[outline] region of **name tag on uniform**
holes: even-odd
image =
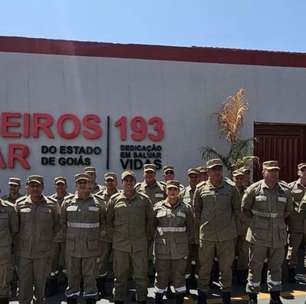
[[[21,211],[19,212],[24,213],[29,213],[33,210],[30,208],[23,208],[19,210]]]
[[[181,217],[186,218],[186,214],[182,212],[178,211],[180,212],[177,212],[177,216]]]
[[[258,195],[260,196],[256,196],[255,199],[257,201],[267,201],[267,197],[264,195]]]
[[[94,206],[90,206],[89,205],[88,210],[91,211],[97,212],[99,209],[99,208]]]
[[[278,197],[278,201],[281,202],[287,202],[287,198],[285,197]]]
[[[66,210],[66,211],[70,212],[71,211],[77,211],[78,210],[78,206],[68,206]]]
[[[156,193],[155,196],[157,198],[163,198],[164,196],[164,194],[162,193]]]

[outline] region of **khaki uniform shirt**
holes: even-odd
[[[62,203],[66,197],[73,195],[70,193],[65,193],[64,197],[60,198],[58,197],[57,193],[55,193],[49,196],[51,199],[58,201],[57,202],[59,207],[61,207]]]
[[[13,240],[15,236],[18,231],[18,218],[13,204],[7,201],[0,199],[0,264],[7,263],[11,256],[12,252],[12,246]]]
[[[113,249],[131,253],[132,252],[146,250],[148,241],[152,239],[153,210],[151,201],[147,196],[141,193],[135,192],[134,196],[130,198],[127,198],[123,191],[112,196],[108,204],[107,211],[107,234],[113,245]]]
[[[304,198],[306,190],[306,189],[302,184],[300,180],[301,179],[298,179],[288,185],[289,189],[291,189],[291,192],[293,199],[294,208],[292,212],[288,218],[288,226],[289,232],[294,233],[306,233],[306,204],[305,206],[306,201],[306,197]]]
[[[93,257],[101,255],[101,241],[105,235],[106,221],[106,212],[105,205],[100,203],[96,197],[92,194],[86,199],[79,199],[77,192],[75,195],[64,200],[61,209],[61,221],[62,233],[66,242],[66,254],[70,256],[79,257]]]
[[[194,194],[194,206],[196,219],[199,224],[199,240],[218,241],[222,241],[234,239],[237,235],[237,225],[239,225],[240,213],[240,203],[239,194],[236,188],[223,179],[220,185],[216,187],[212,185],[209,180],[204,183],[200,183]]]
[[[30,196],[25,196],[16,201],[16,208],[19,220],[19,231],[16,237],[16,255],[27,258],[39,258],[52,257],[54,252],[55,239],[56,235],[59,230],[59,210],[56,202],[45,196],[42,196],[40,203],[33,203]]]
[[[194,225],[193,214],[191,206],[180,201],[174,206],[172,206],[165,200],[161,201],[154,205],[154,220],[155,242],[155,257],[159,259],[178,259],[187,258],[189,251],[189,244],[194,244]]]
[[[253,184],[246,190],[242,200],[242,212],[251,219],[250,226],[247,231],[246,240],[251,243],[266,247],[275,248],[283,247],[287,241],[287,236],[285,219],[289,216],[293,209],[293,202],[290,190],[281,183],[277,183],[275,187],[271,189],[267,186],[264,180],[258,182]]]
[[[13,204],[15,204],[17,200],[18,199],[23,196],[25,196],[19,193],[17,196],[17,198],[10,197],[12,196],[9,194],[3,196],[2,199],[10,202]]]
[[[165,199],[165,191],[164,186],[163,186],[158,182],[157,181],[152,185],[147,185],[147,184],[144,180],[142,183],[138,183],[135,187],[136,191],[142,193],[146,194],[150,199],[154,206],[157,202],[158,202],[164,199]]]
[[[180,197],[182,198],[183,202],[192,206],[193,206],[193,201],[194,193],[196,188],[192,189],[189,184],[189,186],[187,186],[184,190],[180,192]]]
[[[113,195],[119,192],[116,188],[116,191],[113,193],[112,194],[108,193],[107,188],[104,188],[104,189],[96,194],[99,196],[105,201],[106,205],[107,205],[112,195]]]

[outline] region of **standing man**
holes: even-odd
[[[8,194],[3,196],[2,199],[7,201],[15,205],[17,199],[18,199],[22,196],[23,196],[20,192],[21,183],[21,179],[17,177],[10,177],[8,182],[9,188],[9,192]],[[11,286],[11,298],[16,298],[17,294],[18,277],[17,272],[16,257],[13,253],[11,260],[12,274],[12,279],[10,284]]]
[[[198,269],[199,265],[198,256],[199,245],[198,240],[198,234],[193,240],[193,244],[190,244],[189,253],[187,261],[186,274],[185,273],[187,293],[189,293],[190,289],[194,287],[196,288],[196,280],[198,277]],[[187,172],[189,183],[189,185],[179,194],[183,200],[183,202],[189,205],[193,208],[193,199],[195,190],[199,182],[200,176],[200,171],[196,168],[190,168]],[[198,226],[193,218],[194,222],[194,229],[196,233]]]
[[[123,304],[126,294],[131,262],[133,270],[133,278],[136,284],[136,299],[138,303],[146,303],[148,282],[147,273],[147,253],[148,244],[152,239],[152,235],[153,213],[152,204],[147,196],[141,193],[135,191],[136,178],[134,172],[130,171],[124,171],[121,176],[123,187],[123,191],[112,196],[108,204],[107,213],[107,228],[108,234],[112,241],[113,247],[114,294],[114,299],[116,304]]]
[[[232,271],[232,266],[235,254],[235,240],[237,236],[237,224],[239,223],[240,209],[240,203],[239,194],[236,188],[223,179],[223,166],[220,159],[212,159],[207,162],[208,174],[209,177],[207,182],[196,188],[194,195],[194,202],[195,214],[199,227],[199,255],[200,265],[198,287],[198,304],[206,304],[211,272],[215,256],[218,258],[220,273],[220,282],[223,295],[223,303],[231,303]]]
[[[95,303],[98,292],[96,284],[96,279],[98,272],[98,267],[100,263],[101,247],[101,241],[104,237],[105,231],[106,210],[104,204],[101,204],[90,192],[89,175],[83,173],[76,174],[74,178],[76,186],[76,190],[75,195],[64,200],[61,210],[61,218],[62,234],[66,242],[66,262],[68,282],[68,286],[66,290],[67,304],[75,304],[81,291],[81,279],[84,283],[83,299],[85,298],[87,304]]]
[[[168,180],[174,180],[175,178],[175,174],[174,167],[170,165],[165,165],[167,166],[163,166],[162,172],[163,170],[163,176],[164,180],[159,182],[164,186],[165,188]],[[183,191],[184,189],[184,184],[183,186],[180,182],[180,191]]]
[[[101,267],[97,279],[97,287],[100,294],[106,295],[106,287],[105,280],[108,275],[112,273],[112,244],[109,238],[105,237],[102,242]],[[117,184],[118,184],[117,177],[116,173],[112,172],[106,172],[104,175],[104,184],[105,188],[101,191],[97,193],[97,196],[101,197],[107,208],[107,206],[112,195],[118,193]]]
[[[10,202],[13,204],[15,204],[17,199],[23,196],[20,192],[21,183],[21,179],[17,177],[10,177],[8,182],[9,188],[9,192],[8,194],[3,196],[2,199]]]
[[[268,270],[267,279],[268,289],[271,296],[270,303],[277,304],[282,303],[280,299],[281,281],[281,271],[282,263],[284,259],[287,236],[285,219],[289,216],[293,209],[293,204],[290,190],[279,182],[279,172],[280,168],[277,161],[271,161],[263,162],[263,179],[251,185],[245,192],[242,202],[242,212],[251,219],[251,223],[248,229],[246,240],[250,243],[249,266],[248,282],[246,288],[250,298],[249,303],[257,303],[257,294],[260,290],[262,268],[266,257],[268,260]]]
[[[33,299],[33,285],[34,289],[35,303],[41,304],[45,302],[45,291],[46,281],[51,269],[51,265],[54,252],[54,243],[55,237],[59,229],[59,215],[58,208],[55,202],[42,194],[44,187],[43,177],[38,175],[30,175],[27,180],[27,187],[28,195],[17,200],[16,205],[17,213],[19,218],[20,228],[16,238],[16,252],[18,264],[19,286],[19,304],[30,304]]]
[[[12,261],[12,248],[13,240],[15,236],[18,231],[18,218],[15,210],[15,206],[10,202],[0,199],[0,249],[1,247],[0,256],[0,304],[8,304],[10,295],[10,282],[9,275],[11,271]]]
[[[288,219],[289,241],[288,253],[287,256],[289,272],[289,282],[294,283],[295,281],[295,272],[298,262],[298,251],[302,243],[304,247],[304,268],[306,268],[306,258],[305,254],[306,246],[306,224],[305,226],[306,200],[305,194],[306,186],[306,163],[299,163],[298,166],[298,174],[299,178],[295,181],[289,184],[293,198],[294,204],[294,210],[290,215]]]
[[[58,284],[63,286],[62,287],[66,288],[66,283],[65,271],[66,273],[65,264],[65,247],[64,243],[59,242],[55,244],[55,248],[54,257],[52,263],[52,270],[48,279],[47,282],[46,292],[47,296],[51,296],[57,293]],[[67,182],[65,177],[60,176],[54,178],[55,193],[50,196],[50,198],[56,201],[59,209],[60,209],[64,198],[71,194],[67,192]],[[61,284],[61,278],[63,279]]]
[[[165,198],[165,194],[164,187],[161,183],[156,180],[156,166],[153,164],[145,164],[144,167],[144,181],[136,185],[136,191],[142,193],[146,194],[150,199],[154,206],[158,201],[164,200],[163,199]]]
[[[97,183],[96,180],[96,168],[92,166],[88,166],[90,167],[85,167],[84,172],[84,173],[88,175],[89,179],[89,183],[91,190],[90,190],[92,194],[95,194],[99,192],[104,189],[104,187]]]
[[[236,246],[237,269],[233,269],[238,271],[236,272],[237,276],[237,283],[245,286],[248,272],[249,250],[249,243],[245,240],[248,227],[249,227],[250,221],[248,218],[241,213],[240,216],[240,224],[238,228],[238,236]],[[240,197],[240,204],[246,188],[244,185],[245,177],[243,171],[240,169],[236,169],[238,170],[233,171],[233,181],[239,193]]]
[[[186,264],[189,253],[189,246],[194,243],[194,228],[193,213],[191,205],[184,203],[179,195],[180,187],[180,182],[173,180],[168,180],[166,187],[167,198],[154,206],[154,220],[155,242],[156,271],[155,290],[155,304],[162,304],[163,300],[163,296],[167,289],[169,283],[172,279],[176,294],[176,304],[182,304],[184,301],[184,295],[186,291],[185,278]]]

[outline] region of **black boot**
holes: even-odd
[[[247,281],[248,270],[237,270],[237,284],[240,285],[244,285],[248,282]]]
[[[223,303],[226,304],[230,304],[231,302],[231,292],[223,292],[222,296],[223,300]]]
[[[248,293],[249,297],[249,299],[248,304],[257,304],[257,293]]]
[[[191,284],[191,277],[190,277],[186,279],[185,278],[186,290],[186,294],[190,294]]]
[[[100,299],[104,296],[106,295],[105,286],[105,282],[104,278],[99,278],[97,279],[96,280],[96,284],[97,286],[99,299]]]
[[[67,304],[77,304],[77,298],[75,297],[68,297],[66,300]]]
[[[45,293],[46,297],[50,297],[56,294],[57,292],[57,276],[55,275],[49,276],[46,283]]]
[[[293,268],[289,268],[288,271],[288,282],[290,283],[294,283],[296,282],[295,278],[296,272],[295,274],[295,269]]]
[[[9,304],[9,298],[0,298],[0,304]]]
[[[155,293],[155,304],[163,304],[163,293]]]
[[[280,291],[272,291],[274,292],[270,292],[270,302],[268,303],[273,304],[282,304],[282,302],[280,298]]]
[[[198,290],[198,299],[197,304],[207,304],[207,296],[205,292]]]
[[[86,300],[86,304],[95,304],[96,303],[96,299],[94,298],[87,298]]]
[[[177,294],[176,297],[176,304],[183,304],[184,302],[184,294],[180,293],[181,294]]]

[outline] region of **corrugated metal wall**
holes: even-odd
[[[267,160],[278,160],[281,167],[280,178],[288,182],[297,179],[297,164],[300,162],[306,161],[305,153],[306,133],[306,125],[286,124],[258,123],[255,123],[254,128],[254,135],[257,139],[257,143],[255,145],[254,154],[259,157],[261,163]],[[261,167],[254,170],[254,180],[261,179]]]

